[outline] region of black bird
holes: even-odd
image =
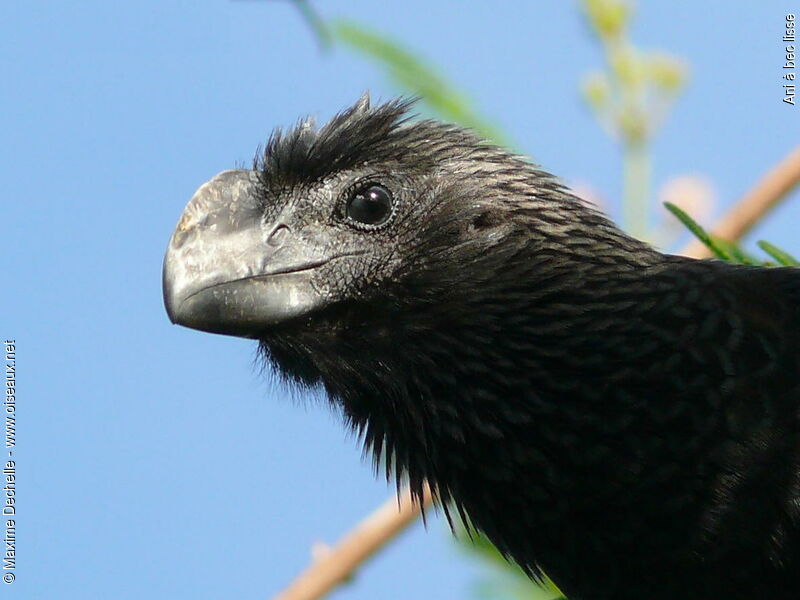
[[[574,196],[557,179],[525,160],[451,124],[410,120],[408,100],[372,106],[366,96],[319,129],[307,120],[288,132],[275,131],[252,170],[224,171],[201,187],[189,203],[170,242],[164,265],[164,297],[170,320],[195,329],[257,339],[263,354],[281,376],[303,386],[321,385],[378,460],[419,494],[426,480],[444,506],[457,511],[534,577],[546,572],[572,600],[800,599],[800,271],[788,268],[758,268],[666,255],[632,238]]]

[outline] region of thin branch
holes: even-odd
[[[711,231],[713,236],[729,242],[735,242],[743,236],[800,183],[800,145],[794,149],[781,161],[761,178],[755,185],[728,213]],[[694,240],[684,248],[681,254],[698,258],[711,258],[711,250],[698,240]]]
[[[397,497],[393,496],[374,512],[362,521],[336,544],[316,560],[273,600],[317,600],[348,579],[359,566],[418,518],[421,513],[420,503],[413,501],[407,489]],[[432,502],[430,489],[426,486],[424,490],[422,502],[424,506],[429,506]]]

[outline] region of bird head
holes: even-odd
[[[367,96],[317,131],[309,119],[287,133],[275,131],[253,169],[224,171],[202,186],[188,204],[171,239],[164,264],[164,294],[167,311],[174,322],[209,332],[255,337],[265,328],[307,315],[340,302],[359,299],[402,279],[402,271],[420,269],[440,253],[450,253],[464,238],[470,217],[474,225],[484,213],[454,188],[455,162],[468,151],[481,151],[472,135],[432,122],[410,125],[405,121],[409,102],[395,101],[371,109]]]
[[[554,268],[580,276],[558,257],[592,254],[591,264],[602,263],[612,246],[615,265],[627,247],[635,255],[642,245],[621,234],[610,222],[569,194],[556,179],[522,158],[480,139],[468,130],[430,120],[410,121],[408,100],[397,100],[371,107],[367,94],[318,130],[309,119],[287,132],[276,130],[250,170],[225,170],[199,188],[187,206],[170,241],[164,263],[163,284],[166,309],[173,322],[199,330],[259,339],[284,372],[306,381],[317,381],[325,351],[339,353],[343,339],[369,353],[380,343],[398,343],[398,329],[420,331],[441,326],[458,313],[462,322],[486,318],[486,304],[509,302],[507,288],[530,283],[540,262],[544,279]]]

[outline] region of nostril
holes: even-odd
[[[282,245],[285,241],[289,233],[289,227],[285,225],[280,225],[275,227],[269,235],[267,239],[268,244],[274,247],[278,247]]]

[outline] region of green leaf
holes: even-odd
[[[759,265],[763,262],[752,255],[744,251],[736,244],[717,237],[711,236],[715,243],[730,257],[729,261],[735,263],[749,265]]]
[[[684,211],[675,205],[669,202],[665,202],[664,206],[677,218],[704,244],[711,250],[714,255],[721,259],[730,261],[732,257],[722,249],[714,239],[698,224]]]
[[[432,109],[447,120],[453,121],[470,128],[490,140],[501,145],[509,145],[506,137],[494,126],[479,116],[462,93],[435,71],[430,65],[407,50],[387,35],[373,33],[374,28],[367,28],[353,21],[339,19],[332,22],[331,29],[335,38],[378,62],[399,86],[414,95],[418,95]]]
[[[762,240],[757,243],[760,248],[776,260],[779,265],[786,266],[800,266],[800,262],[792,255],[778,247],[766,241]]]
[[[323,19],[315,10],[307,0],[291,0],[296,7],[307,24],[312,31],[319,45],[322,50],[329,50],[332,44],[331,35]]]

